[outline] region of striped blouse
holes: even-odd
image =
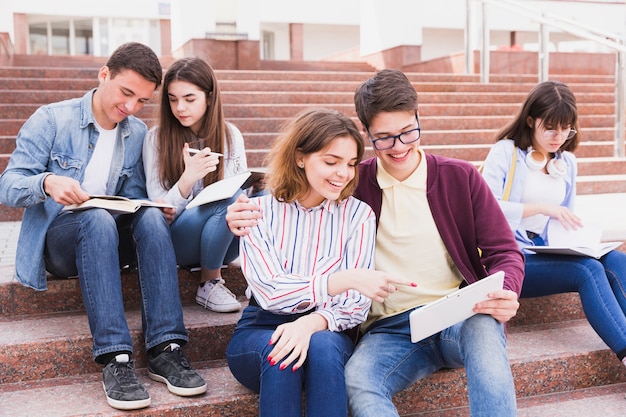
[[[326,318],[330,331],[342,331],[356,326],[366,319],[372,301],[353,289],[334,296],[328,294],[328,277],[332,273],[351,268],[374,269],[374,254],[376,226],[374,213],[368,205],[352,197],[340,202],[325,200],[321,205],[308,209],[296,202],[288,203],[280,202],[269,194],[252,200],[260,206],[263,217],[249,234],[240,238],[240,250],[242,270],[248,284],[248,295],[252,294],[262,308],[277,314],[295,314],[314,310]]]

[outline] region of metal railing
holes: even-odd
[[[473,73],[473,47],[472,36],[476,31],[472,30],[474,26],[474,4],[480,5],[480,14],[476,16],[480,26],[481,40],[479,49],[480,55],[480,78],[482,83],[489,83],[490,63],[489,59],[490,49],[490,36],[487,15],[487,5],[499,7],[529,18],[539,24],[538,73],[538,81],[542,82],[548,79],[549,67],[549,53],[548,49],[549,37],[549,27],[553,27],[559,30],[586,40],[590,40],[616,51],[615,85],[615,119],[614,156],[619,157],[624,157],[625,129],[624,113],[626,109],[625,79],[626,75],[626,46],[623,39],[617,34],[603,31],[562,17],[532,8],[518,1],[512,0],[466,0],[465,57],[465,67],[466,73]]]

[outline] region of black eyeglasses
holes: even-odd
[[[416,114],[415,116],[417,124],[416,128],[403,132],[397,135],[393,135],[381,138],[373,138],[368,129],[367,132],[373,145],[376,150],[385,150],[393,148],[395,146],[396,140],[400,140],[403,144],[409,144],[415,142],[420,139],[421,132],[420,127],[418,115]]]

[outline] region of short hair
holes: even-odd
[[[320,151],[330,144],[335,138],[348,136],[353,138],[357,146],[357,152],[355,164],[355,176],[340,193],[339,200],[344,200],[352,194],[358,182],[358,170],[356,166],[362,159],[364,154],[364,145],[363,138],[353,120],[347,116],[335,110],[320,108],[311,108],[303,111],[285,124],[267,156],[269,172],[268,177],[268,187],[276,199],[290,203],[304,196],[310,187],[304,170],[298,167],[296,158],[300,154],[307,155]]]
[[[560,150],[571,151],[575,150],[580,141],[580,129],[575,95],[567,85],[559,81],[545,81],[535,86],[528,95],[513,121],[498,132],[495,140],[512,139],[517,147],[525,150],[532,146],[534,126],[529,126],[528,119],[541,119],[544,125],[553,126],[570,126],[578,132],[561,146]]]
[[[111,78],[114,78],[116,75],[125,70],[130,70],[134,71],[150,82],[154,82],[158,88],[162,81],[163,72],[161,64],[155,52],[149,47],[143,44],[136,42],[130,42],[121,45],[114,51],[108,59],[105,65],[109,68]]]
[[[357,116],[365,129],[369,129],[372,121],[375,116],[382,112],[406,111],[412,113],[416,113],[418,108],[418,103],[417,92],[404,73],[398,70],[388,69],[384,69],[376,73],[374,77],[367,80],[358,87],[355,93],[354,100]]]

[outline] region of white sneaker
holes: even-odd
[[[234,312],[240,310],[242,306],[235,296],[229,289],[224,286],[225,281],[221,278],[215,280],[206,282],[198,286],[196,297],[196,302],[200,305],[207,309],[218,312]]]

